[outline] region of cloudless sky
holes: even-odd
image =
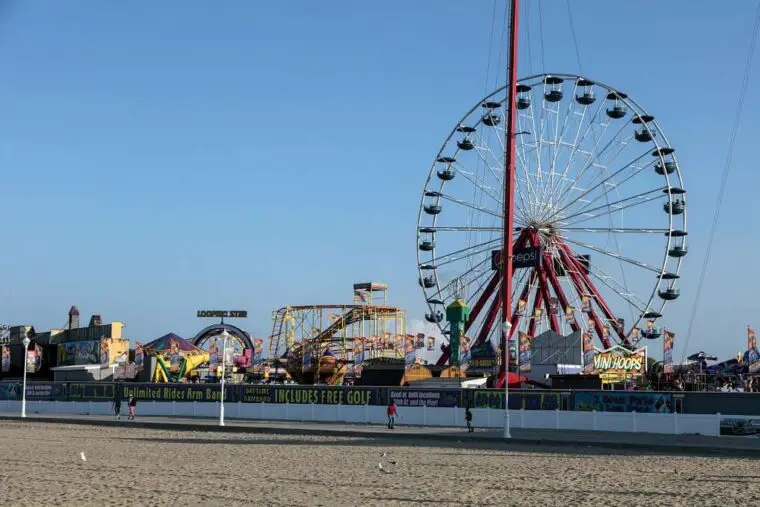
[[[29,2],[0,0],[0,193],[0,323],[33,324],[39,331],[64,325],[69,305],[79,305],[85,323],[91,313],[126,322],[128,338],[145,342],[171,331],[190,337],[208,323],[194,318],[197,308],[248,309],[249,319],[237,323],[259,337],[271,333],[271,311],[285,305],[351,302],[351,284],[360,281],[381,281],[390,284],[390,303],[406,308],[418,327],[426,309],[417,281],[415,239],[416,216],[425,178],[439,146],[457,120],[489,90],[504,83],[501,26],[503,3],[498,1],[494,48],[489,53],[494,7],[493,1],[290,1],[274,2],[177,0]],[[676,356],[681,356],[711,223],[751,34],[755,1],[668,1],[583,0],[571,2],[583,73],[626,92],[656,116],[677,152],[689,195],[690,252],[682,271],[682,297],[668,308],[663,323],[676,331]],[[755,61],[716,242],[688,352],[701,349],[729,358],[746,346],[746,324],[760,325],[757,213],[760,62]],[[542,0],[540,31],[538,1],[530,0],[530,60],[523,23],[519,72],[579,72],[565,0]]]

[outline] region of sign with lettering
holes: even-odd
[[[541,262],[541,252],[539,247],[526,247],[513,251],[512,262],[513,269],[518,269],[539,267]],[[492,270],[499,270],[501,266],[501,260],[502,250],[493,250],[491,258]]]
[[[630,350],[618,345],[612,347],[604,350],[594,349],[593,366],[593,373],[600,375],[604,381],[614,382],[629,376],[636,377],[643,375],[646,371],[647,354],[646,347],[635,350]]]
[[[197,310],[197,318],[247,318],[247,311],[243,310]]]

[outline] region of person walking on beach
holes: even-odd
[[[394,400],[391,400],[389,405],[387,409],[388,421],[388,429],[395,429],[395,420],[397,413],[396,405]]]
[[[114,391],[113,408],[115,417],[118,421],[120,419],[121,401],[122,403],[121,394],[117,387]]]
[[[136,397],[130,395],[128,401],[129,412],[129,416],[128,419],[134,420],[135,418],[135,413],[137,401]]]
[[[468,432],[473,432],[474,430],[472,424],[473,415],[469,407],[466,407],[465,414],[466,425]]]

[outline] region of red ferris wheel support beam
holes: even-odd
[[[558,319],[556,313],[552,313],[551,304],[551,300],[547,278],[546,272],[543,268],[539,268],[539,287],[543,296],[543,300],[550,322],[550,326],[553,331],[558,333],[560,332]]]
[[[530,322],[528,328],[528,334],[532,339],[535,335],[536,321],[536,312],[541,306],[543,302],[543,293],[540,289],[536,295],[530,317],[529,316]]]
[[[564,245],[560,245],[559,252],[560,256],[565,264],[568,268],[565,274],[570,277],[580,297],[586,295],[585,286],[582,279],[579,275],[579,268],[574,262],[574,255],[567,249],[561,247]],[[606,349],[612,346],[608,336],[603,333],[604,326],[591,305],[589,315],[593,321],[595,329],[599,338]]]
[[[553,289],[559,300],[564,313],[566,313],[570,305],[569,301],[562,288],[556,273],[553,268],[553,258],[547,253],[545,253],[543,258],[544,264],[548,277]],[[573,331],[576,332],[580,329],[577,320],[573,319],[570,325]]]
[[[625,344],[630,344],[630,341],[625,334],[625,330],[620,327],[616,318],[603,298],[593,283],[567,245],[560,241],[560,246],[564,251],[584,283],[584,284],[597,303],[605,317],[612,325],[616,333]],[[606,348],[609,346],[605,344]]]

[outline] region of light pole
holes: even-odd
[[[509,332],[512,327],[511,321],[504,321],[502,331],[504,335],[504,363],[505,385],[504,384],[505,392],[505,414],[503,438],[506,439],[511,439],[510,424],[510,416],[508,404],[509,392]]]
[[[219,426],[225,426],[224,417],[224,407],[225,385],[226,359],[227,340],[230,335],[226,329],[221,333],[222,339],[223,337],[222,354],[223,359],[222,362],[221,395],[220,407],[219,422]]]
[[[27,372],[28,352],[28,348],[31,342],[28,336],[25,336],[22,342],[24,347],[23,370],[22,396],[21,415],[22,418],[26,418],[26,386]]]

